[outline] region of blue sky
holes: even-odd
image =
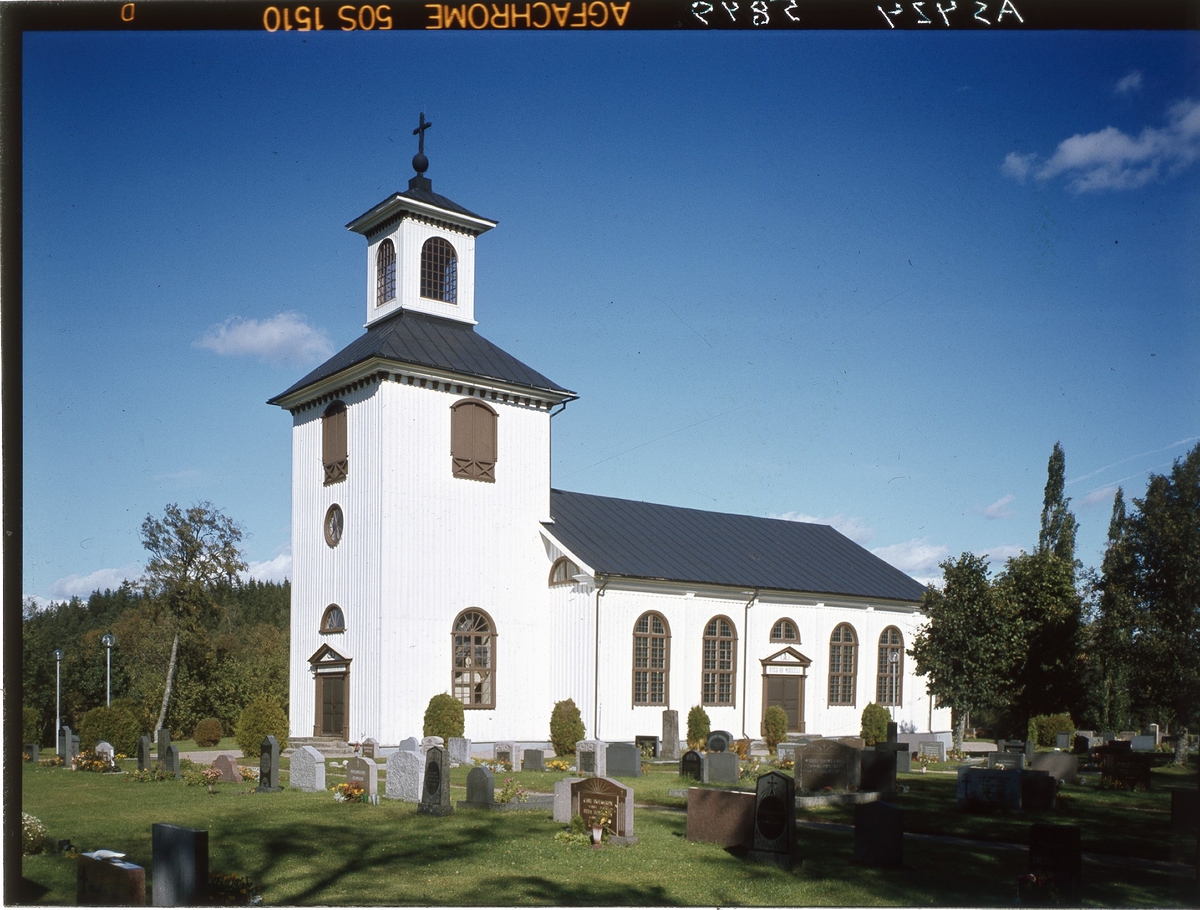
[[[1164,472],[1200,438],[1200,41],[1196,33],[1084,32],[932,34],[884,31],[761,33],[27,33],[24,46],[24,594],[59,600],[139,575],[141,520],[172,502],[210,501],[242,524],[253,575],[278,579],[290,574],[290,416],[264,403],[363,331],[365,241],[343,225],[408,182],[418,112],[433,122],[426,145],[434,190],[500,223],[477,244],[476,317],[483,335],[582,397],[554,419],[553,480],[561,488],[699,508],[827,522],[922,581],[939,576],[938,561],[968,550],[1002,559],[1035,545],[1049,453],[1062,440],[1082,562],[1099,565],[1115,486],[1140,496],[1149,471]]]

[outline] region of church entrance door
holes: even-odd
[[[788,732],[799,732],[803,731],[802,720],[802,702],[803,676],[767,676],[767,702],[766,707],[777,706],[783,709],[788,716]]]
[[[321,727],[320,736],[340,736],[344,733],[345,721],[345,684],[346,680],[344,676],[320,676],[319,680],[322,688],[321,697],[322,706],[321,715]]]
[[[335,737],[346,742],[349,738],[348,719],[350,660],[335,651],[328,645],[323,645],[309,660],[313,673],[315,686],[314,737]]]

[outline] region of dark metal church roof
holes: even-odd
[[[268,401],[277,405],[282,399],[341,371],[374,357],[378,357],[404,364],[446,370],[467,376],[501,381],[530,389],[547,391],[568,395],[573,394],[515,358],[477,333],[470,324],[401,309],[397,314],[369,326],[366,333],[283,392]]]
[[[827,525],[713,512],[571,492],[552,490],[550,533],[593,570],[602,575],[906,601],[921,601],[925,587]]]

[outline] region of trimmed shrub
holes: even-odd
[[[1041,715],[1031,718],[1028,723],[1028,738],[1034,740],[1037,745],[1051,747],[1055,745],[1057,733],[1073,734],[1076,728],[1074,722],[1068,713],[1051,715]]]
[[[690,749],[697,750],[705,749],[708,737],[711,731],[710,719],[703,707],[698,705],[692,707],[689,711],[687,719],[687,742]]]
[[[239,747],[247,758],[259,756],[262,742],[267,735],[275,735],[281,751],[287,747],[288,719],[279,702],[274,699],[260,698],[246,707],[241,713],[234,736]]]
[[[734,740],[731,744],[731,751],[738,755],[740,761],[748,761],[750,757],[749,753],[751,742],[747,737]]]
[[[866,745],[872,746],[879,742],[887,741],[887,726],[890,720],[890,716],[886,708],[875,703],[870,703],[863,709],[861,721],[862,725],[861,735]]]
[[[81,750],[92,750],[100,741],[108,741],[116,751],[128,755],[136,754],[137,741],[142,732],[142,728],[139,718],[126,702],[116,701],[111,706],[95,708],[85,713],[80,719],[79,733]]]
[[[440,736],[447,745],[450,738],[464,736],[465,720],[463,703],[447,693],[439,693],[431,698],[424,715],[423,736]]]
[[[198,747],[210,747],[218,744],[223,734],[222,726],[219,720],[212,718],[206,718],[196,725],[192,738]]]
[[[786,738],[788,722],[786,711],[777,705],[773,705],[767,709],[763,722],[763,735],[768,751],[774,756],[777,745]]]
[[[584,739],[586,734],[586,729],[579,710],[572,698],[556,702],[550,720],[550,739],[556,755],[571,755],[576,753],[576,743]]]
[[[29,707],[24,707],[22,711],[22,731],[23,743],[31,743],[41,745],[42,728],[41,717],[36,709]]]
[[[22,855],[40,854],[43,850],[48,831],[45,826],[38,818],[26,813],[22,813]]]

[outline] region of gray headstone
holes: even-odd
[[[870,865],[891,866],[901,865],[903,861],[903,810],[891,804],[881,801],[855,805],[855,824],[854,857],[856,862]]]
[[[425,760],[417,751],[399,750],[387,757],[386,770],[385,797],[392,799],[398,799],[412,803],[419,803],[421,799],[424,777]]]
[[[237,761],[232,756],[225,754],[221,754],[216,757],[211,766],[221,773],[219,780],[222,782],[235,783],[241,783],[242,779]]]
[[[732,734],[727,731],[719,730],[710,732],[706,744],[706,748],[708,752],[725,752],[730,750],[732,746],[733,740]]]
[[[756,792],[753,848],[748,852],[748,858],[790,869],[795,867],[800,861],[796,832],[795,805],[795,783],[792,777],[773,771],[762,775],[757,779]]]
[[[679,773],[680,777],[702,780],[703,776],[703,756],[698,751],[690,750],[683,755],[680,761],[680,766]]]
[[[921,741],[917,746],[917,752],[921,757],[941,762],[946,761],[946,748],[944,743],[939,740],[932,741]]]
[[[326,788],[326,770],[324,756],[314,747],[306,745],[294,751],[290,758],[289,788],[306,792],[324,792]]]
[[[375,759],[377,756],[377,748],[379,744],[374,738],[369,737],[361,743],[362,756],[366,758]]]
[[[733,752],[709,752],[704,757],[702,783],[736,783],[740,776],[740,765],[738,755]]]
[[[452,737],[447,745],[447,749],[451,761],[458,764],[470,764],[472,760],[471,752],[472,746],[471,740],[467,738],[457,737]]]
[[[807,745],[801,750],[797,750],[797,764],[794,774],[798,770],[797,781],[804,790],[820,790],[828,787],[834,790],[857,790],[860,783],[860,767],[859,750],[835,741],[821,740]]]
[[[516,741],[497,741],[494,745],[494,760],[502,762],[507,762],[513,767],[519,766],[519,754]]]
[[[171,737],[168,729],[164,727],[158,731],[157,740],[157,757],[159,761],[165,760],[167,750],[171,744]]]
[[[64,725],[61,729],[59,734],[58,747],[59,754],[63,757],[65,762],[69,764],[72,759],[80,753],[78,735],[74,734],[69,726]]]
[[[1022,771],[1018,769],[986,769],[965,767],[958,770],[957,797],[957,807],[969,811],[991,811],[995,810],[1018,811],[1022,810]]]
[[[1029,856],[1029,871],[1034,874],[1050,876],[1061,902],[1070,905],[1078,905],[1078,895],[1081,877],[1081,832],[1078,826],[1069,825],[1033,824],[1030,829]]]
[[[438,746],[432,746],[425,755],[424,779],[421,800],[418,806],[418,813],[438,816],[448,816],[454,812],[449,795],[449,761],[445,750]]]
[[[356,756],[348,759],[345,768],[346,783],[357,783],[364,791],[368,802],[377,802],[378,794],[378,765],[373,759]]]
[[[777,759],[781,761],[785,760],[794,762],[798,745],[796,742],[785,742],[778,743],[776,749]]]
[[[1156,746],[1161,743],[1161,734],[1159,725],[1155,723],[1151,723],[1144,729],[1143,733],[1154,737]]]
[[[278,792],[280,788],[279,772],[280,768],[278,742],[273,735],[269,735],[261,742],[260,749],[259,782],[256,788],[256,792]]]
[[[139,771],[145,771],[149,769],[151,765],[151,745],[152,741],[150,735],[144,735],[139,737],[137,755]]]
[[[1078,779],[1078,757],[1068,752],[1055,752],[1053,753],[1038,753],[1035,757],[1031,766],[1033,770],[1046,771],[1059,781],[1074,784]]]
[[[1068,750],[1071,748],[1072,740],[1072,735],[1069,733],[1060,733],[1062,732],[1056,734],[1056,739],[1055,748],[1062,750]]]
[[[544,756],[544,751],[537,749],[525,749],[523,755],[522,770],[529,771],[545,771]]]
[[[474,767],[468,774],[466,787],[467,795],[466,800],[458,802],[459,808],[487,808],[495,803],[495,787],[494,774],[490,768],[483,766]]]
[[[660,753],[661,759],[675,761],[680,759],[679,719],[678,711],[667,709],[662,712],[662,742]]]
[[[894,752],[896,759],[896,769],[898,773],[911,773],[912,752]]]
[[[94,750],[95,754],[105,760],[111,765],[115,764],[115,751],[112,745],[105,741],[101,741],[96,744]]]
[[[182,779],[179,757],[178,746],[172,745],[167,748],[165,757],[162,763],[166,772],[178,779]]]
[[[1131,750],[1137,752],[1154,752],[1157,746],[1157,741],[1155,736],[1151,735],[1137,735],[1132,738],[1131,743]]]
[[[641,777],[641,753],[636,745],[629,743],[609,743],[607,749],[607,777]]]
[[[577,773],[602,777],[607,776],[607,743],[599,740],[585,740],[577,743],[576,748]]]
[[[445,743],[443,738],[438,736],[427,736],[422,739],[420,746],[420,750],[422,754],[427,755],[429,750],[434,747],[445,748]]]
[[[415,737],[408,737],[397,746],[400,751],[407,751],[416,753],[420,753],[420,744]]]
[[[27,757],[26,761],[35,764],[39,763],[40,753],[40,745],[37,743],[25,743],[23,746],[23,752]]]
[[[610,843],[635,843],[633,810],[634,806],[633,789],[608,778],[594,777],[577,781],[571,785],[573,814],[579,814],[588,828],[598,821],[607,808],[610,820],[605,827],[611,834]]]
[[[208,831],[155,822],[152,826],[152,883],[153,905],[163,907],[177,907],[208,904],[208,890],[209,870]]]
[[[989,753],[986,758],[986,768],[991,769],[1024,769],[1026,765],[1026,755],[1022,752],[1004,752]]]
[[[554,789],[553,820],[558,823],[567,824],[571,822],[572,812],[571,785],[585,779],[577,777],[568,777],[555,782]]]

